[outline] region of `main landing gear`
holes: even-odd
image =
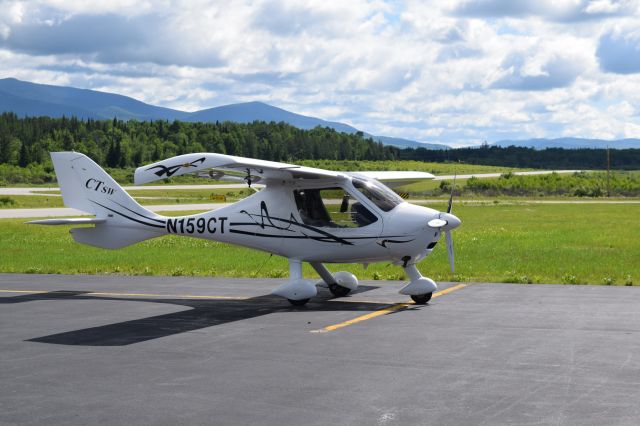
[[[278,287],[271,292],[272,295],[280,296],[288,299],[291,304],[295,306],[303,306],[308,302],[310,298],[316,296],[317,292],[316,286],[309,280],[305,280],[302,275],[302,261],[294,259],[289,259],[289,263],[290,277],[288,282]]]
[[[320,276],[331,292],[336,297],[343,297],[347,295],[352,291],[356,290],[358,286],[358,279],[351,273],[342,271],[332,274],[322,263],[316,262],[310,262],[311,265]]]
[[[302,275],[302,261],[294,259],[289,259],[290,276],[289,281],[273,290],[271,294],[286,298],[293,306],[303,306],[313,297],[318,293],[314,282],[309,280],[305,280]],[[316,262],[310,262],[311,266],[316,270],[328,287],[332,294],[336,297],[344,297],[352,291],[358,288],[358,280],[354,275],[348,272],[337,272],[333,275],[322,263]]]

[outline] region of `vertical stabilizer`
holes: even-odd
[[[94,215],[101,221],[92,228],[77,228],[70,230],[76,242],[107,248],[118,248],[165,234],[165,218],[150,211],[141,206],[112,178],[99,166],[85,155],[73,152],[54,152],[51,156],[65,205]],[[46,224],[54,224],[51,220]]]

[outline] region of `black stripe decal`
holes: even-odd
[[[382,241],[377,243],[379,245],[383,247],[388,248],[386,244],[391,243],[399,244],[414,241],[414,239],[408,240],[399,240],[383,239]]]
[[[161,220],[146,216],[130,209],[123,205],[115,201],[111,200],[112,202],[129,211],[137,215],[146,219],[160,223],[164,225],[166,224],[166,221],[165,220]]]
[[[164,229],[166,227],[163,225],[150,224],[131,217],[103,205],[95,201],[91,200],[90,201],[106,209],[115,213],[132,221],[148,226],[153,227],[160,228]]]
[[[321,236],[314,237],[303,234],[302,236],[298,235],[292,236],[286,236],[267,234],[260,233],[256,232],[246,231],[232,229],[228,232],[238,234],[254,236],[259,237],[274,238],[283,239],[309,239],[322,242],[338,243],[346,245],[352,245],[354,244],[344,239],[331,237]]]

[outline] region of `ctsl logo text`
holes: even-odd
[[[187,218],[168,218],[166,224],[167,232],[175,234],[202,234],[206,232],[210,234],[218,233],[222,234],[225,233],[225,223],[228,218],[226,217],[212,217],[208,218],[202,217],[198,218],[191,217]]]
[[[86,181],[85,186],[86,188],[94,190],[94,191],[108,195],[110,195],[114,194],[115,190],[115,189],[104,185],[104,182],[93,178],[91,178]]]

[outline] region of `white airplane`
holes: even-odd
[[[204,213],[178,217],[167,217],[156,214],[142,207],[99,166],[85,155],[73,152],[56,152],[51,155],[65,205],[92,214],[93,218],[48,219],[28,222],[45,225],[96,225],[71,229],[72,237],[79,243],[110,249],[120,248],[145,240],[169,234],[214,240],[253,248],[286,257],[289,262],[290,277],[287,282],[273,290],[272,294],[286,298],[294,305],[303,305],[317,294],[316,284],[325,284],[336,297],[343,297],[358,287],[358,279],[349,272],[331,273],[322,263],[356,263],[391,262],[402,267],[411,281],[398,292],[410,296],[418,304],[427,303],[438,286],[433,280],[422,276],[415,264],[431,253],[444,232],[452,273],[454,264],[453,245],[450,231],[459,226],[462,222],[452,214],[452,195],[446,213],[408,203],[380,182],[397,185],[435,177],[427,172],[337,172],[282,163],[211,153],[198,153],[182,155],[138,168],[135,172],[135,184],[141,184],[190,173],[222,180],[244,180],[250,186],[258,181],[265,185],[263,189],[246,198],[226,207]],[[302,278],[302,262],[309,262],[322,279],[319,283]]]

